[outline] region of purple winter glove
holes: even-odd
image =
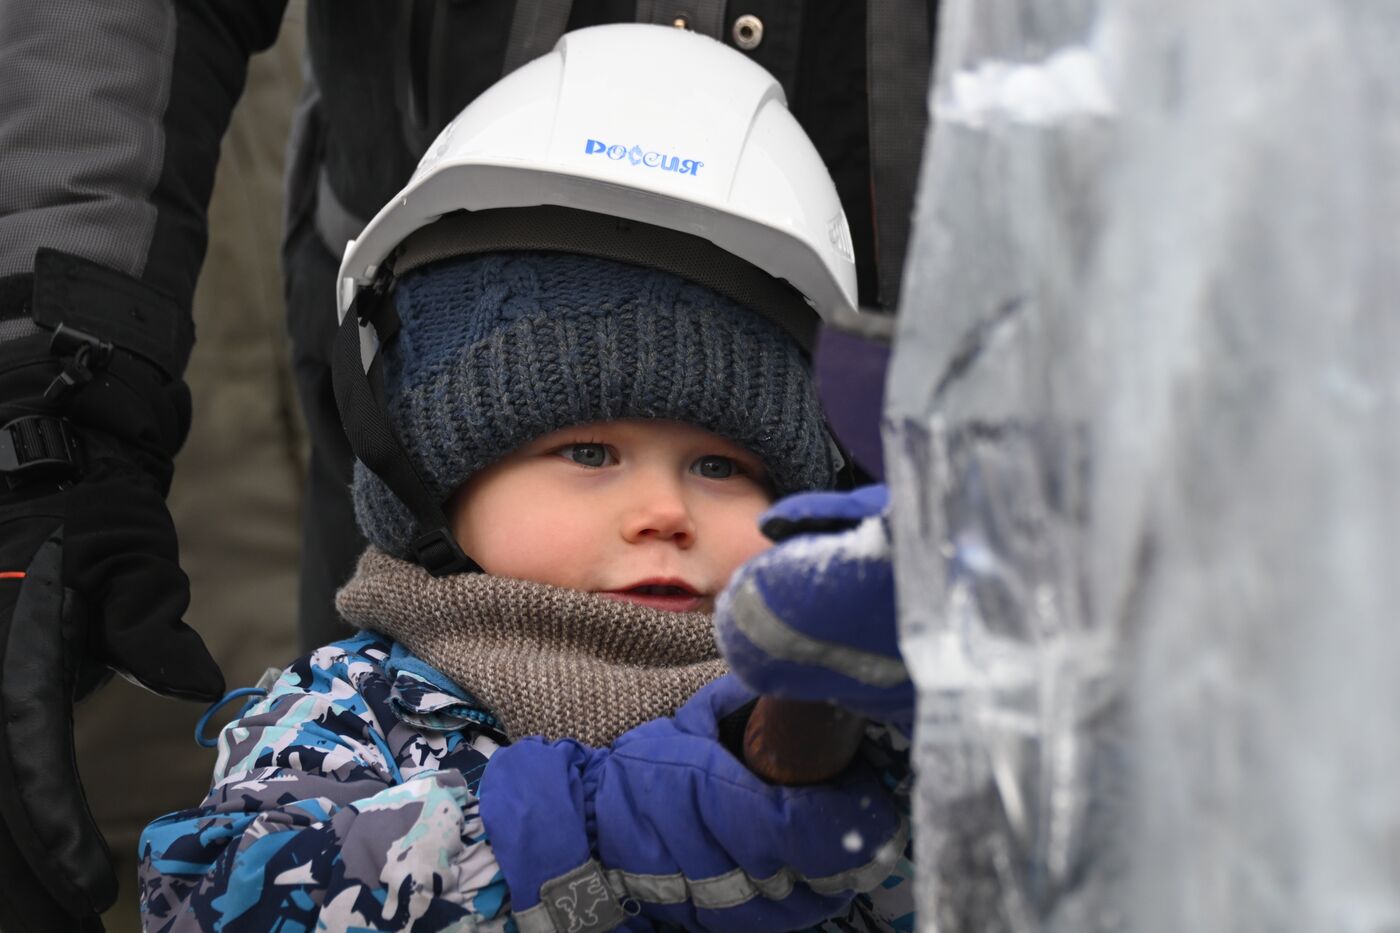
[[[513,916],[521,933],[559,929],[583,933],[617,928],[635,914],[688,929],[756,931],[801,929],[843,912],[855,892],[873,889],[888,877],[907,844],[907,827],[873,773],[856,766],[834,784],[795,788],[769,786],[751,773],[718,740],[720,720],[752,699],[753,694],[728,675],[706,686],[671,718],[653,720],[624,734],[608,749],[594,749],[569,740],[552,743],[529,737],[493,753],[478,789],[482,819],[511,893]],[[639,929],[652,929],[648,922],[630,921]]]
[[[733,673],[748,686],[761,693],[792,699],[833,703],[874,720],[897,724],[907,730],[914,716],[915,691],[898,649],[894,583],[891,562],[886,486],[874,484],[848,493],[804,493],[781,500],[760,519],[761,528],[778,545],[750,560],[739,569],[719,597],[715,617],[717,639]]]

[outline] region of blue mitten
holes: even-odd
[[[886,487],[877,484],[846,493],[808,493],[781,500],[759,520],[764,533],[779,544],[742,565],[719,598],[715,616],[717,640],[733,673],[757,692],[793,699],[831,702],[870,718],[907,727],[914,715],[915,691],[898,650],[894,586],[891,562]]]
[[[876,777],[857,766],[835,784],[790,789],[768,785],[749,772],[718,740],[719,720],[754,697],[728,675],[706,686],[671,718],[656,719],[624,734],[608,749],[592,749],[569,739],[552,743],[529,737],[493,753],[479,786],[481,817],[511,894],[513,914],[520,933],[555,930],[583,933],[615,929],[634,915],[691,929],[764,931],[800,929],[842,912],[856,891],[871,890],[887,878],[906,847],[907,829]]]

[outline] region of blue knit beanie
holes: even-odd
[[[695,425],[738,443],[761,457],[779,494],[831,487],[838,467],[803,357],[795,341],[776,325],[715,292],[665,272],[575,254],[516,252],[453,257],[409,272],[398,281],[393,299],[402,327],[382,355],[388,416],[406,451],[435,496],[443,501],[473,474],[538,436],[575,424],[627,418],[670,419]],[[375,474],[357,461],[352,489],[358,522],[369,540],[390,554],[411,560],[409,544],[419,533],[411,514]]]

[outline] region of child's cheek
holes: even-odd
[[[773,542],[759,531],[757,520],[759,515],[755,515],[752,520],[735,531],[727,558],[729,567],[725,575],[727,580],[744,563],[773,546]]]

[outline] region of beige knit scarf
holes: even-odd
[[[656,610],[575,590],[483,574],[458,574],[435,579],[420,567],[370,547],[361,558],[355,575],[337,595],[337,609],[351,623],[392,637],[490,707],[511,738],[539,734],[550,739],[569,737],[600,747],[641,723],[672,713],[701,687],[726,671],[714,641],[710,614]]]

